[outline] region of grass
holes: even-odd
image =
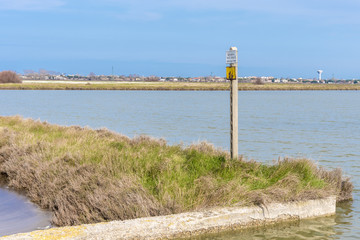
[[[29,83],[25,82],[21,84],[9,83],[11,84],[0,84],[0,89],[7,90],[5,89],[14,90],[229,90],[230,83],[196,83],[174,82],[157,82],[153,83],[149,82],[135,83],[124,83],[120,82],[104,83],[56,83],[52,82],[46,83],[35,83],[31,82]],[[360,84],[305,84],[281,83],[261,84],[263,85],[248,83],[239,83],[239,90],[243,91],[254,90],[360,90]]]
[[[267,165],[243,159],[230,159],[229,154],[205,143],[183,147],[178,145],[168,146],[165,140],[141,136],[132,139],[104,129],[96,130],[74,126],[66,127],[19,117],[0,117],[0,175],[9,187],[24,193],[37,205],[54,213],[53,223],[59,226],[152,216],[176,213],[218,206],[243,206],[319,198],[331,195],[337,195],[339,201],[351,199],[352,185],[349,180],[343,178],[340,170],[327,171],[318,167],[308,159],[285,159],[272,165]]]

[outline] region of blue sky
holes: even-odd
[[[187,76],[225,75],[225,52],[231,46],[237,46],[239,51],[239,76],[316,77],[316,70],[324,69],[323,78],[360,78],[359,66],[360,62],[360,0],[354,0],[154,0],[101,0],[0,0],[0,70],[10,69],[21,73],[27,69],[37,70],[41,68],[71,74],[77,73],[86,75],[92,72],[99,74],[111,74],[114,66],[114,74],[131,74],[169,76]]]

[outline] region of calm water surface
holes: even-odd
[[[29,201],[25,197],[10,191],[6,189],[0,189],[0,236],[13,234],[21,232],[25,232],[40,229],[44,229],[50,227],[51,214],[46,212],[42,211]]]
[[[207,239],[360,239],[359,203],[360,175],[360,91],[250,91],[248,92],[239,92],[239,152],[247,157],[270,164],[279,157],[307,157],[328,168],[341,167],[354,183],[354,202],[338,205],[337,216],[304,221],[294,224],[206,237]],[[63,125],[78,125],[96,128],[104,127],[129,136],[144,134],[164,138],[171,144],[186,144],[206,140],[225,150],[229,150],[229,92],[221,91],[84,91],[7,91],[1,90],[0,95],[0,116],[19,115]]]

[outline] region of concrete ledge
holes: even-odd
[[[1,238],[1,240],[50,239],[165,239],[188,237],[202,234],[249,227],[291,220],[333,215],[336,210],[336,197],[329,197],[324,199],[285,203],[286,204],[275,203],[253,207],[241,207],[215,208],[210,210],[177,214],[165,216],[151,217],[122,221],[116,221],[105,223],[89,224],[71,227],[64,227],[13,235]]]

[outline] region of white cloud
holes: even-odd
[[[278,14],[304,16],[317,16],[321,15],[325,16],[329,14],[337,14],[341,15],[346,14],[347,11],[356,9],[358,11],[360,7],[360,0],[220,0],[150,0],[105,0],[104,2],[117,5],[128,9],[135,10],[140,9],[155,12],[163,12],[169,9],[185,9],[191,11],[202,11],[206,10],[217,11],[237,11],[241,10],[246,11],[263,13]]]
[[[359,7],[359,2],[352,0],[277,0],[224,0],[220,1],[216,0],[173,0],[168,2],[169,6],[184,8],[190,10],[208,10],[231,11],[243,11],[263,13],[291,15],[310,16],[323,14],[336,11],[343,11],[338,7],[345,6],[348,8],[355,7]]]
[[[116,18],[123,20],[145,21],[153,21],[158,20],[162,18],[162,16],[160,13],[152,11],[136,10],[131,10],[120,14],[116,14]]]
[[[64,0],[0,0],[0,10],[15,10],[26,11],[43,10],[50,9],[62,6],[65,4]]]
[[[124,7],[137,9],[138,8],[144,9],[145,8],[158,9],[159,11],[163,11],[170,8],[173,9],[201,10],[219,10],[223,11],[234,10],[249,10],[253,11],[276,12],[283,11],[283,12],[299,7],[296,3],[301,1],[277,0],[221,0],[223,1],[215,0],[151,0],[153,1],[145,0],[106,0],[106,2],[119,5]]]

